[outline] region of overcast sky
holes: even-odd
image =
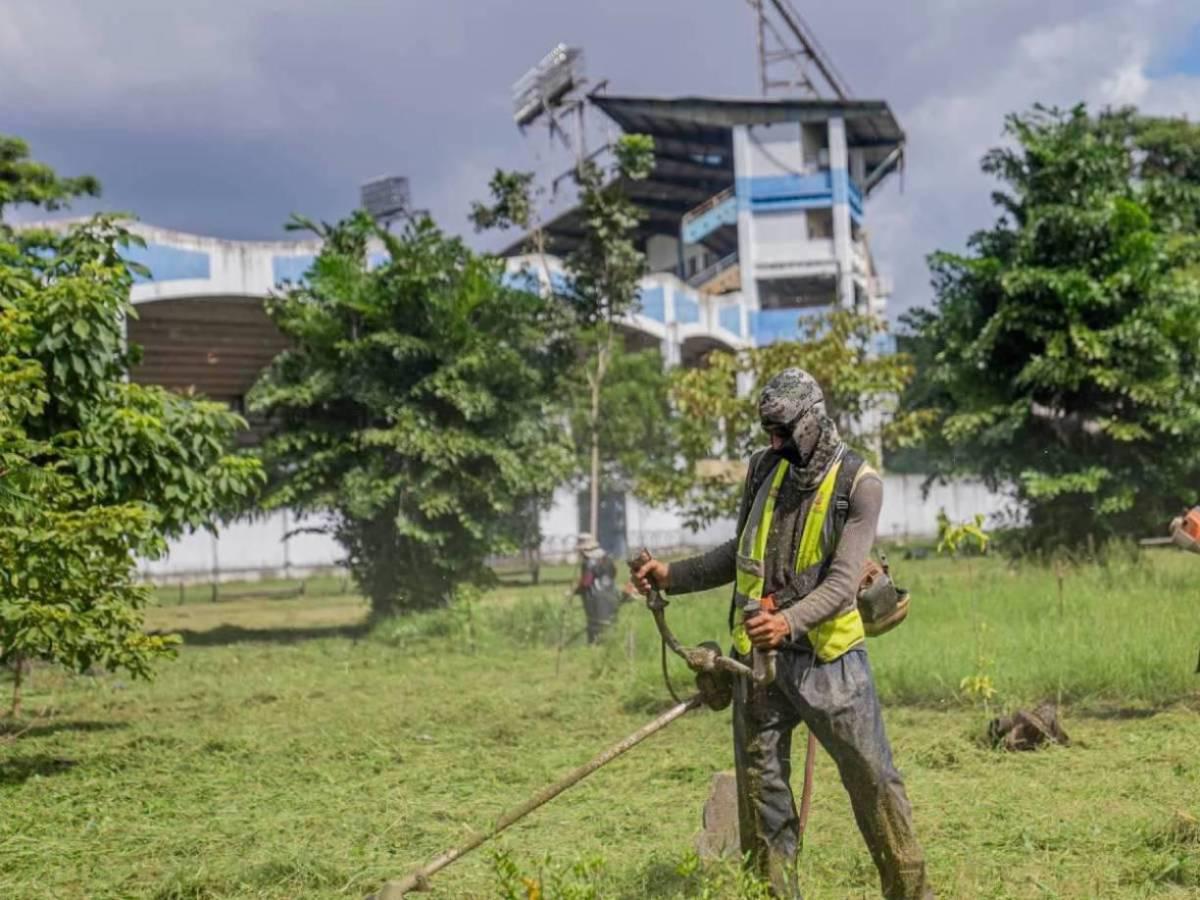
[[[409,175],[417,205],[430,210],[445,228],[465,233],[468,204],[483,195],[492,169],[544,163],[545,135],[522,138],[511,123],[509,84],[559,40],[584,46],[590,75],[608,77],[613,93],[755,95],[754,20],[745,0],[123,0],[0,0],[0,130],[28,139],[36,156],[67,174],[92,173],[104,184],[103,207],[131,211],[149,224],[235,238],[278,238],[291,211],[334,220],[356,204],[358,183],[383,172]],[[893,313],[930,300],[924,255],[936,248],[958,248],[971,229],[990,223],[989,182],[978,173],[978,159],[1000,136],[1004,114],[1040,102],[1134,103],[1154,112],[1200,116],[1200,2],[1185,0],[795,0],[859,97],[888,100],[908,135],[908,171],[871,199],[866,220],[878,264],[896,279]]]

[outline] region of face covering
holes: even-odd
[[[764,428],[785,438],[784,444],[779,453],[794,469],[804,489],[815,488],[842,446],[836,425],[827,414],[823,393],[813,376],[798,368],[788,368],[775,376],[763,387],[759,402],[760,419]]]

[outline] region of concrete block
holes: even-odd
[[[702,816],[702,829],[696,839],[696,850],[701,859],[711,860],[724,858],[737,859],[741,855],[738,820],[736,782],[734,770],[729,770],[714,774],[710,786],[710,793],[704,805]]]

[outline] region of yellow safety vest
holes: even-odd
[[[781,459],[759,489],[739,539],[735,588],[735,604],[740,610],[747,602],[761,600],[764,594],[766,545],[780,488],[789,470],[789,462]],[[835,518],[828,515],[842,463],[840,454],[817,487],[806,517],[795,561],[795,569],[802,579],[811,580],[814,588],[821,569],[834,553],[837,539]],[[807,635],[817,657],[824,662],[834,661],[866,638],[863,623],[856,606],[808,631]],[[740,615],[736,615],[732,634],[734,646],[743,656],[749,654],[752,646]]]

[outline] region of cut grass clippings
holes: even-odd
[[[658,673],[658,641],[644,609],[624,606],[613,638],[600,647],[569,646],[558,659],[563,584],[536,587],[504,586],[470,608],[408,618],[365,632],[363,602],[333,591],[317,596],[161,606],[150,611],[149,627],[182,630],[186,646],[148,685],[119,676],[78,677],[38,667],[25,699],[31,717],[0,736],[0,898],[359,898],[388,877],[400,877],[641,725],[668,704]],[[1164,551],[1135,564],[1069,571],[1061,607],[1053,572],[990,560],[897,562],[896,574],[915,594],[909,623],[869,645],[898,764],[904,773],[938,894],[947,898],[1171,898],[1200,896],[1200,722],[1194,666],[1200,635],[1196,561]],[[762,890],[729,867],[700,867],[690,852],[711,773],[731,766],[728,713],[692,713],[433,879],[433,898],[527,896],[536,884],[543,897],[754,897]],[[822,754],[801,871],[807,898],[878,897],[877,879],[830,760]],[[989,711],[1061,696],[1072,747],[1004,755],[980,745]],[[680,638],[692,643],[720,635],[728,601],[724,591],[673,601],[668,614]],[[997,692],[987,703],[960,690],[963,677],[985,675]],[[565,632],[583,623],[572,605]]]

